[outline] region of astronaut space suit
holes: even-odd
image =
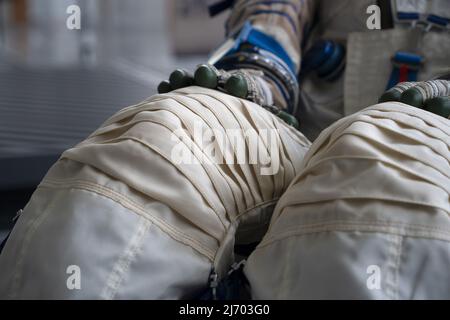
[[[415,84],[450,72],[450,38],[448,26],[441,24],[450,18],[450,6],[443,1],[394,1],[392,29],[367,30],[367,8],[377,1],[290,0],[282,1],[234,0],[226,27],[229,40],[213,54],[209,63],[192,75],[179,70],[158,88],[161,93],[118,112],[82,142],[63,153],[47,174],[18,218],[0,256],[0,297],[16,299],[153,299],[194,298],[226,279],[229,272],[242,266],[251,297],[275,299],[327,298],[398,299],[450,298],[450,121],[446,110],[450,86],[446,81]],[[213,143],[227,161],[216,162],[194,131],[212,129],[229,143]],[[235,161],[238,148],[251,155],[253,142],[257,141],[259,156],[267,162]],[[236,267],[235,249],[257,243],[256,249],[248,251],[245,264]],[[377,104],[388,83],[403,97]],[[423,103],[413,106],[402,101],[405,91],[423,94]],[[177,161],[173,152],[179,147],[193,162]],[[79,273],[78,286],[70,286],[68,272],[75,269]],[[250,140],[245,132],[270,132]],[[436,109],[427,101],[442,98]],[[405,80],[410,85],[394,86]],[[277,169],[264,173],[268,166]]]

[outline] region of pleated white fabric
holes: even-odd
[[[0,298],[50,299],[55,298],[131,299],[180,298],[192,297],[205,289],[212,267],[222,276],[233,261],[233,248],[236,230],[242,221],[243,227],[239,237],[244,242],[256,241],[255,235],[262,235],[267,227],[274,205],[297,173],[302,160],[310,144],[300,133],[257,105],[216,91],[198,87],[189,87],[166,94],[154,96],[139,104],[126,108],[114,115],[84,141],[65,152],[44,178],[21,215],[0,257]],[[273,174],[262,174],[265,164],[199,162],[189,163],[174,161],[173,152],[178,147],[195,160],[211,158],[203,143],[194,137],[197,124],[203,129],[209,128],[217,130],[231,143],[221,146],[218,142],[214,144],[221,153],[235,159],[237,146],[229,135],[229,129],[276,132],[274,148],[264,136],[258,138],[263,158],[271,160],[276,159],[277,167]],[[251,152],[250,140],[243,139],[244,151]],[[73,276],[79,276],[78,286]]]
[[[263,240],[249,258],[245,271],[251,285],[253,297],[257,299],[337,299],[354,298],[399,299],[450,298],[450,120],[400,103],[391,102],[373,106],[338,121],[325,130],[312,145],[303,162],[301,171],[277,204],[269,229]]]

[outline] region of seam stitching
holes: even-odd
[[[106,300],[112,300],[115,296],[126,275],[129,270],[131,264],[135,259],[138,253],[141,249],[143,244],[144,237],[149,228],[153,224],[145,218],[140,217],[138,227],[135,232],[121,256],[117,260],[114,265],[109,275],[105,286],[101,294],[101,297]]]
[[[60,184],[58,187],[62,184],[64,188],[74,188],[93,192],[106,197],[116,202],[139,215],[148,219],[170,236],[177,241],[181,242],[192,247],[197,251],[211,260],[213,260],[215,255],[213,250],[187,234],[170,225],[163,220],[151,214],[140,205],[128,198],[127,198],[113,190],[103,186],[86,181],[79,181],[68,184],[65,182],[50,181],[49,179],[45,179],[38,187],[51,187],[51,184]]]

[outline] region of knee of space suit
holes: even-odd
[[[270,216],[273,206],[295,175],[309,143],[300,133],[257,105],[216,91],[197,87],[190,87],[162,95],[156,95],[141,103],[124,109],[114,115],[84,141],[63,153],[60,159],[48,172],[20,216],[0,257],[0,297],[5,298],[130,298],[172,298],[193,297],[205,288],[212,268],[221,276],[232,262],[235,231],[242,220],[244,225],[241,237],[244,241],[252,241],[251,237]],[[253,151],[260,157],[252,162]]]
[[[370,107],[360,112],[340,120],[325,130],[312,145],[304,160],[300,172],[277,204],[267,234],[248,260],[245,271],[250,282],[253,298],[276,298],[285,299],[308,298],[379,298],[383,299],[450,298],[450,280],[447,268],[450,258],[450,164],[450,121],[422,110],[399,103],[385,103]]]

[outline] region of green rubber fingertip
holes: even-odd
[[[172,88],[169,82],[170,81],[165,80],[161,82],[160,83],[157,88],[157,90],[159,94],[167,93],[173,90],[172,89]]]
[[[401,92],[400,92],[397,90],[392,90],[392,89],[383,93],[379,99],[379,101],[377,102],[381,103],[391,101],[400,101],[401,97]]]
[[[292,115],[284,111],[280,111],[277,115],[279,117],[289,125],[290,125],[296,128],[297,129],[299,129],[299,123],[297,119]]]
[[[169,81],[171,86],[174,90],[184,87],[192,85],[193,81],[193,79],[185,70],[181,69],[177,69],[171,73],[169,77]]]
[[[423,97],[419,90],[415,88],[411,88],[406,90],[402,93],[400,101],[406,104],[408,104],[415,107],[421,108],[423,105]]]
[[[246,97],[248,92],[248,88],[246,80],[240,75],[232,75],[226,82],[224,87],[227,92],[232,95],[237,97],[244,98]]]
[[[212,68],[207,65],[202,65],[197,68],[197,69],[194,74],[194,80],[196,85],[212,89],[216,88],[218,84],[218,77],[217,75]]]
[[[450,97],[436,97],[425,101],[425,108],[426,110],[438,115],[448,118],[450,117]]]

